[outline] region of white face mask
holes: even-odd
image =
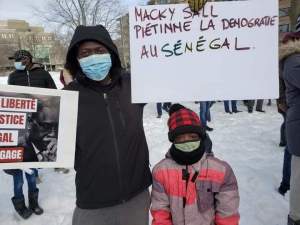
[[[177,149],[184,152],[191,152],[199,148],[200,146],[200,142],[201,144],[200,140],[198,141],[191,141],[182,143],[174,144],[176,149]]]
[[[23,70],[27,67],[21,63],[23,62],[14,62],[14,67],[15,65],[16,70]]]

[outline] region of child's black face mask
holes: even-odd
[[[199,147],[195,149],[192,151],[182,151],[182,149],[175,148],[177,144],[173,144],[171,147],[170,152],[171,156],[176,162],[177,163],[181,165],[191,165],[199,161],[203,156],[205,152],[205,147],[203,142],[201,142]]]

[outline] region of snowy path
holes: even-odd
[[[216,103],[212,109],[212,117],[213,121],[210,125],[215,129],[210,135],[213,142],[213,150],[217,156],[229,162],[235,171],[239,184],[241,199],[240,214],[241,212],[241,225],[282,225],[286,224],[286,218],[288,211],[288,195],[284,198],[275,191],[281,180],[281,171],[283,155],[283,148],[278,148],[279,138],[279,130],[282,120],[281,116],[277,113],[275,103],[272,107],[264,106],[267,113],[258,113],[248,114],[244,106],[239,105],[239,109],[245,111],[241,113],[230,115],[224,113],[223,103]],[[51,169],[39,170],[43,181],[39,186],[40,190],[40,203],[46,212],[41,216],[37,216],[33,215],[28,221],[20,220],[14,212],[10,199],[13,193],[11,176],[5,174],[0,171],[0,224],[7,225],[70,225],[75,202],[74,174],[73,170],[68,174],[57,174]],[[168,116],[165,113],[160,120],[156,118],[156,108],[154,104],[150,104],[145,107],[144,122],[145,130],[149,146],[151,163],[153,165],[162,159],[170,144],[167,139],[167,120]],[[192,103],[184,104],[198,112],[199,105]],[[27,193],[27,185],[24,185],[24,193]]]

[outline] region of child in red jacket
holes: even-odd
[[[152,202],[151,212],[153,217],[152,225],[239,225],[239,215],[238,211],[239,203],[239,196],[237,182],[234,174],[231,168],[227,163],[216,158],[211,152],[212,143],[201,124],[200,120],[197,114],[191,110],[186,108],[178,104],[174,104],[169,111],[170,117],[168,122],[169,130],[169,139],[172,143],[171,147],[167,154],[165,159],[158,163],[153,170],[153,185],[151,198]]]

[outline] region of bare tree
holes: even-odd
[[[66,39],[66,36],[61,34],[57,32],[54,32],[55,42],[51,50],[51,54],[50,55],[52,64],[62,64],[64,63],[68,48],[69,39]]]
[[[3,71],[5,67],[8,67],[13,65],[13,60],[9,60],[8,57],[13,56],[15,51],[18,50],[18,46],[16,45],[12,45],[8,43],[9,44],[1,44],[0,42],[0,53],[1,51],[0,58],[0,70],[1,72],[1,68]],[[0,72],[0,77],[2,75]]]
[[[117,20],[121,15],[123,11],[119,0],[47,0],[47,5],[46,3],[44,9],[34,7],[35,14],[48,22],[55,23],[63,29],[69,29],[74,30],[79,25],[92,25],[101,24],[107,28],[112,34],[116,32],[118,23]]]
[[[37,48],[38,44],[38,41],[36,33],[32,32],[30,32],[22,34],[21,41],[22,45],[21,43],[22,48],[27,50],[31,53],[34,58],[36,57]]]

